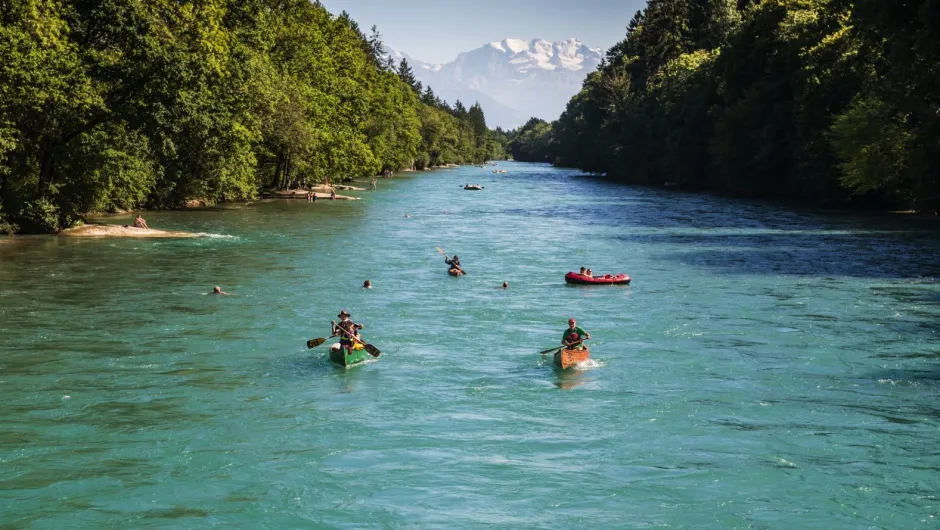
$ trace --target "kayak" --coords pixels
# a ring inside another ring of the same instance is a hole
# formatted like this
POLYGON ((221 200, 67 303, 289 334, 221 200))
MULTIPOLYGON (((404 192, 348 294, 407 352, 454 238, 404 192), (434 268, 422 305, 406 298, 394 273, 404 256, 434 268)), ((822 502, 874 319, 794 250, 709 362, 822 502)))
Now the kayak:
POLYGON ((455 268, 452 268, 448 270, 448 274, 452 275, 453 276, 459 276, 465 274, 464 272, 455 268))
POLYGON ((590 355, 588 347, 581 349, 562 349, 554 354, 554 365, 562 369, 568 369, 589 359, 590 355))
POLYGON ((566 284, 578 284, 587 285, 598 284, 621 285, 625 285, 630 283, 631 279, 628 275, 622 273, 614 275, 607 274, 602 276, 586 276, 574 272, 570 272, 565 275, 566 284))
POLYGON ((345 351, 339 344, 333 344, 330 348, 330 360, 334 363, 346 367, 361 363, 370 357, 366 351, 364 345, 360 343, 356 343, 351 352, 346 356, 345 351))
POLYGON ((483 188, 484 187, 478 184, 469 184, 464 186, 465 191, 466 190, 482 190, 483 188))

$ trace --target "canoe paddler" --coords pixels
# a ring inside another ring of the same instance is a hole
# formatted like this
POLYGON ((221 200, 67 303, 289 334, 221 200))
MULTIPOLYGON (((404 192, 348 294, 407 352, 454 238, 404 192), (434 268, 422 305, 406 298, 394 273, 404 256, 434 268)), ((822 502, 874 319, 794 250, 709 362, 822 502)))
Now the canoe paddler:
POLYGON ((573 349, 584 349, 583 341, 591 338, 590 334, 577 325, 575 318, 570 318, 568 322, 568 327, 564 332, 562 342, 563 346, 573 349))
POLYGON ((447 258, 445 254, 445 261, 450 267, 449 271, 453 271, 459 274, 464 274, 458 255, 454 255, 452 259, 447 258))
POLYGON ((358 336, 358 329, 362 329, 364 325, 353 322, 350 318, 350 314, 344 309, 337 315, 341 320, 338 324, 331 320, 332 336, 340 335, 340 343, 341 347, 347 349, 346 354, 349 355, 357 342, 358 336))

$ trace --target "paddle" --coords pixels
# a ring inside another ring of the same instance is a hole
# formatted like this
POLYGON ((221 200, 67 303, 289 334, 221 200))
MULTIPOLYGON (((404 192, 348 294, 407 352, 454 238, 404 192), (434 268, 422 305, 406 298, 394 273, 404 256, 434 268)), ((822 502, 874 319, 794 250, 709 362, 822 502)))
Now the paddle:
POLYGON ((569 348, 578 344, 582 344, 584 342, 582 341, 578 341, 568 345, 562 345, 562 346, 543 351, 539 352, 540 354, 545 355, 543 354, 553 353, 562 349, 569 348))
MULTIPOLYGON (((441 253, 449 262, 451 260, 450 259, 444 251, 439 247, 435 247, 437 251, 441 253)), ((458 265, 453 265, 452 263, 452 266, 465 275, 468 274, 458 265)))
POLYGON ((353 336, 347 331, 341 327, 337 326, 335 329, 340 331, 348 337, 353 339, 354 341, 362 343, 365 349, 368 353, 374 357, 378 357, 381 355, 381 351, 377 348, 371 344, 365 342, 353 336))
POLYGON ((307 341, 307 347, 309 348, 313 348, 325 342, 329 338, 315 338, 307 341))

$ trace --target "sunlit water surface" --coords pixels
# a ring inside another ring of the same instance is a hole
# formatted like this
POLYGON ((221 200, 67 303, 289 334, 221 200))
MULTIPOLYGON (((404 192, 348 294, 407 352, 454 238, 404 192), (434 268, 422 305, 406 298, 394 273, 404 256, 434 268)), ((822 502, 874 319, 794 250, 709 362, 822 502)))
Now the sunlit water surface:
POLYGON ((504 164, 506 174, 470 167, 380 179, 378 192, 360 192, 361 202, 260 202, 199 211, 149 213, 150 226, 215 234, 194 240, 24 238, 0 242, 0 524, 10 528, 189 527, 429 527, 578 528, 601 527, 909 528, 936 525, 940 462, 940 339, 937 335, 940 263, 936 224, 791 209, 736 200, 625 187, 542 165, 504 164), (327 344, 308 351, 306 339, 328 335, 329 323, 343 307, 365 326, 365 338, 384 352, 377 361, 345 370, 328 363, 327 344), (556 345, 571 315, 593 335, 591 364, 560 374, 538 352, 556 345), (567 287, 562 275, 581 266, 634 277, 629 287, 567 287), (461 256, 468 276, 451 278, 436 247, 461 256), (234 296, 205 295, 216 284, 234 296), (465 183, 483 183, 483 191, 463 191, 465 183))

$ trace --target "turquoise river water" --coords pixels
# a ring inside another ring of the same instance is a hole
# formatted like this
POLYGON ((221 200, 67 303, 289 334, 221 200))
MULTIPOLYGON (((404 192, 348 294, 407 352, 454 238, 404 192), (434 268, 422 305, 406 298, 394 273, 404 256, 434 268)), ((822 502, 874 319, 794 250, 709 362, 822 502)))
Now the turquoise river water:
POLYGON ((935 528, 940 510, 940 336, 940 247, 935 223, 788 209, 760 203, 617 185, 550 166, 507 163, 506 175, 473 166, 380 179, 378 192, 358 192, 364 201, 264 201, 203 210, 149 213, 150 227, 210 233, 201 239, 147 240, 28 237, 0 241, 0 525, 5 528, 709 528, 935 528), (325 345, 307 350, 306 339, 328 335, 330 322, 343 307, 366 326, 363 337, 383 351, 379 359, 347 370, 330 365, 325 345), (592 361, 569 373, 558 373, 538 352, 556 345, 571 315, 592 335, 592 361), (581 266, 632 275, 630 287, 566 286, 562 275, 581 266), (460 256, 468 276, 450 278, 437 247, 460 256), (483 191, 463 191, 464 183, 483 183, 483 191), (207 296, 215 284, 233 296, 207 296))

